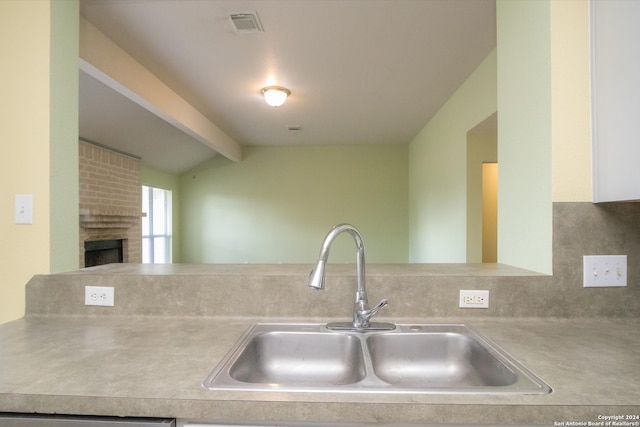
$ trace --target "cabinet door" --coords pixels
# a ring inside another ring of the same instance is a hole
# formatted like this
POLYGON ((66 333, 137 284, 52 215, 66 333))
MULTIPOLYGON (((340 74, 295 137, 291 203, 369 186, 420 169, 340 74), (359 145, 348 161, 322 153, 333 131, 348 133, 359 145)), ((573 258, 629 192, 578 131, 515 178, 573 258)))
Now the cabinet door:
POLYGON ((0 425, 3 427, 175 427, 175 419, 136 418, 106 417, 75 416, 57 415, 31 414, 16 414, 18 413, 6 414, 0 413, 0 425))
POLYGON ((624 0, 591 0, 591 48, 592 102, 593 190, 594 202, 640 200, 640 43, 640 2, 624 0))

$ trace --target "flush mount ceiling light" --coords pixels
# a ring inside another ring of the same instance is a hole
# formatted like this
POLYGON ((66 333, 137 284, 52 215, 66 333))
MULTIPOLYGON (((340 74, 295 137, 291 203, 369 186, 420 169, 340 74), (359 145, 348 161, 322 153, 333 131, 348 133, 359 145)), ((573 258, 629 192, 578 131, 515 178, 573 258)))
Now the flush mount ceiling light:
POLYGON ((287 97, 291 94, 290 90, 283 87, 277 86, 270 86, 262 88, 261 92, 265 99, 268 104, 275 107, 280 106, 286 101, 287 97))

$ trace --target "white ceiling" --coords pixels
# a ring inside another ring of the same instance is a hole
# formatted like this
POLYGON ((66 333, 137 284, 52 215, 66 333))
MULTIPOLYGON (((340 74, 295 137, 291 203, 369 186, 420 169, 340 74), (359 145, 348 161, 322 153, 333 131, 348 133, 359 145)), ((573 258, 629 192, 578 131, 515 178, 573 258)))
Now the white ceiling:
MULTIPOLYGON (((241 145, 322 144, 407 144, 495 46, 495 0, 81 0, 81 13, 85 18, 241 145), (262 33, 238 34, 228 15, 240 12, 257 12, 264 29, 262 33), (283 107, 269 107, 260 96, 260 88, 273 84, 287 87, 293 93, 283 107), (300 131, 288 131, 289 124, 302 126, 300 131)), ((213 151, 81 71, 80 88, 80 136, 141 157, 146 164, 179 174, 215 155, 213 151)))

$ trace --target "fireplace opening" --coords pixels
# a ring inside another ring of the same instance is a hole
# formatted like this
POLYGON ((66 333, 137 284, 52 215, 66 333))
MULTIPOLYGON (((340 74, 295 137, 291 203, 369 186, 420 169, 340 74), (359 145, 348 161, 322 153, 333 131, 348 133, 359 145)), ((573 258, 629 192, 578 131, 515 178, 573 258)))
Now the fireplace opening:
POLYGON ((116 240, 107 240, 87 241, 84 243, 85 255, 85 267, 89 267, 113 263, 124 263, 123 242, 124 239, 118 239, 116 240))

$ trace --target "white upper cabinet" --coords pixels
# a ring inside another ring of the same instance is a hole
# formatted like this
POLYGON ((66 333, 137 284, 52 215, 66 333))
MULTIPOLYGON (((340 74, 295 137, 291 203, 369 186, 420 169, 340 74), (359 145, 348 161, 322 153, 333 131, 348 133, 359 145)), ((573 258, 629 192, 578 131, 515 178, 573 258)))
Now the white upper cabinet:
POLYGON ((593 155, 593 201, 598 202, 640 200, 640 1, 620 0, 591 0, 592 113, 593 133, 592 139, 593 155))

